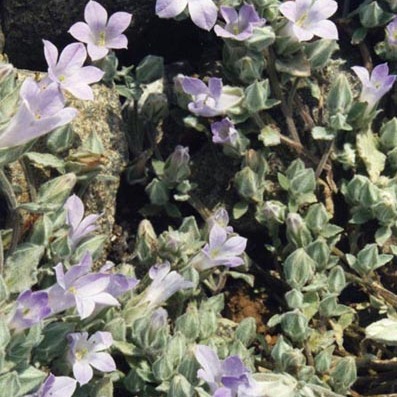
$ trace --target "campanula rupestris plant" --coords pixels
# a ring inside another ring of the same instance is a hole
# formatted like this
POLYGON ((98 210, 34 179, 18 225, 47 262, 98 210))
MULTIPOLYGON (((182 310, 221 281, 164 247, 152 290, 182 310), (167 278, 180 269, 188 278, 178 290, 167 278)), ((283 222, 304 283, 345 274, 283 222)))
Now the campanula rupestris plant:
POLYGON ((47 40, 43 40, 45 58, 48 65, 48 78, 58 84, 61 88, 69 92, 77 98, 84 100, 93 100, 94 98, 92 90, 89 85, 98 82, 102 79, 104 72, 94 66, 83 66, 87 56, 87 52, 83 43, 72 43, 65 47, 59 56, 58 50, 54 44, 47 40))
POLYGON ((211 125, 212 139, 213 143, 222 144, 228 144, 233 145, 236 141, 238 137, 238 133, 234 125, 229 118, 225 118, 220 121, 214 122, 211 125))
POLYGON ((86 384, 93 378, 93 371, 92 367, 102 372, 111 372, 116 370, 116 365, 111 355, 102 351, 111 347, 113 340, 112 336, 110 332, 104 332, 98 331, 89 337, 87 332, 69 334, 67 338, 70 344, 68 354, 68 359, 73 369, 73 375, 80 385, 86 384))
POLYGON ((386 39, 388 46, 396 48, 397 46, 397 17, 395 17, 386 27, 386 39))
POLYGON ((216 22, 218 11, 216 5, 212 0, 157 0, 156 5, 156 14, 161 18, 173 18, 179 15, 188 7, 189 13, 192 20, 197 26, 208 31, 212 29, 216 22))
POLYGON ((282 3, 279 8, 280 11, 289 21, 286 29, 296 37, 298 41, 306 41, 310 40, 315 36, 328 39, 338 39, 338 33, 336 25, 331 21, 327 20, 336 12, 338 6, 337 2, 333 0, 298 0, 294 1, 287 1, 282 3))
POLYGON ((117 12, 113 14, 108 18, 108 14, 105 8, 96 1, 90 0, 85 7, 84 16, 86 23, 82 22, 78 22, 71 26, 69 32, 73 37, 79 41, 87 44, 87 50, 89 55, 93 61, 104 58, 108 53, 110 49, 126 49, 128 44, 128 38, 122 33, 127 29, 131 22, 132 14, 125 12, 117 12))
POLYGON ((252 4, 243 4, 239 11, 232 7, 224 6, 220 6, 220 12, 226 23, 223 27, 220 25, 215 25, 214 30, 217 36, 239 41, 243 41, 252 36, 254 28, 263 26, 266 22, 266 19, 260 18, 255 8, 252 4))

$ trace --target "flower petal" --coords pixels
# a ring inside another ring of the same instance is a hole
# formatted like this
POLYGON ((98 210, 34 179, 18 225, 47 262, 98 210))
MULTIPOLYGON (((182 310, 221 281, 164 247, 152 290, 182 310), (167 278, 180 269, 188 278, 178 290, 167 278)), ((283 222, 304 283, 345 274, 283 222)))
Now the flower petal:
POLYGON ((293 22, 295 22, 297 18, 296 13, 296 2, 294 1, 285 1, 287 2, 283 2, 279 7, 279 11, 289 20, 293 22))
POLYGON ((171 18, 175 17, 183 12, 186 7, 188 3, 188 0, 157 0, 155 9, 156 15, 157 15, 161 18, 171 18))
POLYGON ((117 12, 110 16, 106 30, 106 42, 120 35, 129 27, 132 18, 132 14, 125 12, 117 12))
POLYGON ((95 41, 92 33, 90 28, 87 23, 82 22, 78 22, 71 26, 68 32, 77 40, 84 43, 94 43, 95 41))
POLYGON ((338 5, 336 1, 332 0, 316 0, 318 1, 314 1, 310 7, 309 13, 308 15, 308 19, 316 22, 323 21, 331 16, 337 11, 338 5))
POLYGON ((77 228, 82 220, 84 215, 84 205, 81 199, 77 195, 73 194, 73 195, 69 197, 66 201, 64 205, 66 212, 66 223, 74 229, 78 229, 77 228))
POLYGON ((56 67, 56 73, 58 78, 60 74, 63 74, 72 70, 80 68, 84 63, 87 56, 87 52, 83 43, 72 43, 65 47, 60 56, 59 61, 56 67))
POLYGON ((102 5, 95 1, 91 0, 87 3, 84 13, 85 20, 89 26, 92 32, 95 37, 99 37, 100 33, 105 31, 106 23, 107 23, 108 15, 106 9, 102 5))
POLYGON ((108 48, 117 49, 126 49, 128 46, 128 41, 127 37, 123 34, 106 41, 106 45, 108 48))
POLYGON ((223 84, 222 85, 222 80, 223 79, 214 77, 209 79, 208 84, 209 91, 212 97, 217 100, 221 96, 223 84))
POLYGON ((111 372, 116 370, 116 365, 114 360, 110 354, 109 353, 99 352, 101 353, 96 353, 91 356, 90 357, 90 364, 96 369, 102 372, 111 372))
POLYGON ((332 21, 326 20, 322 20, 316 24, 310 25, 310 31, 315 35, 322 38, 327 39, 334 40, 338 40, 338 31, 336 25, 332 21))
POLYGON ((369 85, 369 83, 370 79, 368 70, 364 67, 358 66, 351 67, 351 68, 360 80, 363 86, 365 86, 369 85))
POLYGON ((44 53, 46 61, 49 67, 51 68, 55 66, 57 62, 58 58, 58 50, 56 46, 54 44, 47 40, 43 40, 44 48, 44 53))
POLYGON ((107 47, 101 46, 95 45, 97 44, 88 43, 87 48, 88 53, 91 59, 91 60, 95 61, 103 58, 108 54, 109 50, 107 47))
POLYGON ((109 332, 98 331, 89 338, 89 342, 93 344, 94 348, 93 349, 94 352, 96 352, 107 349, 108 348, 113 344, 113 338, 111 333, 109 332))
POLYGON ((197 78, 184 77, 181 82, 184 92, 191 95, 196 96, 200 94, 207 94, 208 92, 208 88, 204 82, 197 78))
POLYGON ((217 8, 212 0, 189 0, 188 5, 190 15, 193 22, 199 27, 203 29, 208 31, 212 29, 216 22, 218 12, 217 8))
POLYGON ((220 12, 223 18, 226 22, 227 24, 237 22, 238 18, 238 14, 235 8, 227 6, 221 6, 220 8, 220 12))
POLYGON ((82 385, 86 384, 92 379, 93 375, 93 371, 91 367, 88 363, 80 361, 76 361, 73 365, 73 374, 76 380, 82 385))

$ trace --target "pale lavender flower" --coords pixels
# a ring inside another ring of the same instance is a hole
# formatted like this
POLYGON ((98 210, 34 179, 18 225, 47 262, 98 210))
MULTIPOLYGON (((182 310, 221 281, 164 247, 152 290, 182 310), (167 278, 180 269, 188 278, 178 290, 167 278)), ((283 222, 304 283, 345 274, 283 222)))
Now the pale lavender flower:
POLYGON ((77 195, 73 195, 68 198, 64 205, 64 209, 66 210, 66 224, 70 226, 69 235, 69 240, 73 251, 77 247, 80 242, 91 233, 97 229, 97 225, 94 224, 101 215, 99 214, 92 214, 84 217, 84 205, 81 199, 77 195))
POLYGON ((80 42, 87 43, 87 49, 89 55, 93 61, 98 60, 106 56, 110 49, 118 49, 127 48, 128 40, 126 36, 122 33, 127 29, 131 22, 132 14, 124 12, 117 12, 111 15, 109 19, 106 9, 96 1, 90 0, 85 7, 84 16, 86 23, 82 22, 77 22, 69 29, 69 33, 80 42))
POLYGON ((164 262, 164 263, 152 266, 149 271, 149 276, 153 281, 144 292, 142 302, 149 304, 149 307, 153 308, 159 306, 175 293, 180 290, 194 287, 192 282, 185 279, 180 274, 175 271, 170 271, 171 267, 169 262, 164 262))
POLYGON ((386 27, 386 38, 387 44, 391 47, 397 47, 397 17, 395 17, 386 27))
POLYGON ((109 275, 102 273, 90 273, 92 265, 92 259, 88 251, 84 256, 79 264, 73 266, 65 273, 63 269, 63 265, 60 263, 54 268, 56 276, 57 283, 48 289, 49 300, 49 304, 54 314, 75 306, 81 319, 87 318, 94 312, 96 305, 111 306, 118 306, 119 302, 107 291, 109 287, 110 280, 109 275))
POLYGON ((28 78, 23 83, 20 90, 20 104, 16 113, 9 123, 0 133, 0 148, 8 147, 12 147, 24 144, 72 121, 77 116, 77 110, 69 107, 65 108, 65 99, 55 83, 49 85, 45 90, 41 90, 38 85, 32 78, 28 78))
POLYGON ((223 18, 226 22, 225 26, 215 25, 214 30, 217 36, 233 39, 239 41, 243 41, 251 37, 255 27, 261 27, 266 23, 266 19, 260 17, 252 4, 244 4, 238 12, 233 7, 223 6, 220 7, 220 12, 223 18))
POLYGON ((100 81, 104 74, 99 68, 92 66, 88 66, 82 67, 87 57, 87 52, 83 43, 73 43, 66 46, 60 55, 56 46, 49 41, 43 39, 45 59, 48 65, 48 77, 53 81, 59 84, 61 88, 68 91, 77 98, 85 100, 93 100, 94 98, 92 90, 89 85, 90 84, 100 81))
POLYGON ((201 367, 197 373, 197 377, 203 379, 209 386, 213 396, 220 397, 228 396, 232 397, 236 396, 240 387, 242 386, 246 389, 253 381, 250 371, 245 367, 241 359, 236 355, 227 357, 225 360, 220 360, 214 350, 205 345, 197 345, 195 349, 195 357, 201 367))
POLYGON ((68 359, 72 366, 74 378, 82 385, 86 384, 93 378, 93 371, 92 367, 102 372, 111 372, 116 370, 116 365, 111 355, 101 351, 110 347, 114 341, 110 332, 101 332, 99 331, 89 337, 87 332, 69 334, 68 337, 70 348, 68 352, 68 359))
POLYGON ((382 97, 384 95, 391 89, 396 79, 396 75, 389 75, 389 68, 386 62, 375 67, 370 75, 366 68, 358 66, 352 67, 352 69, 358 77, 362 84, 362 88, 359 100, 368 104, 367 111, 371 111, 377 104, 382 97))
POLYGON ((227 230, 215 223, 212 227, 209 234, 209 243, 205 245, 201 252, 192 259, 191 265, 198 271, 203 271, 216 266, 221 266, 234 267, 242 265, 244 261, 241 257, 246 247, 247 239, 237 235, 233 236, 228 235, 227 230))
POLYGON ((76 380, 69 377, 63 376, 56 377, 52 374, 50 374, 37 392, 33 394, 25 395, 25 397, 71 397, 75 391, 77 383, 76 380))
POLYGON ((16 301, 17 307, 9 324, 10 328, 19 331, 29 328, 39 322, 50 314, 51 310, 48 304, 48 293, 44 291, 39 291, 33 292, 30 290, 26 290, 19 295, 16 301))
POLYGON ((123 275, 123 274, 112 273, 112 269, 115 267, 114 263, 107 261, 101 268, 99 271, 101 275, 105 275, 109 278, 109 283, 105 291, 116 298, 126 292, 131 290, 136 287, 139 282, 136 278, 123 275))
POLYGON ((185 93, 192 95, 193 101, 188 104, 188 107, 191 112, 199 116, 208 117, 212 117, 225 114, 226 111, 237 104, 241 99, 241 97, 223 92, 223 86, 222 79, 218 78, 210 78, 208 82, 208 86, 202 81, 196 78, 184 77, 181 83, 185 93))
POLYGON ((238 133, 232 121, 228 118, 225 118, 220 121, 213 122, 211 125, 212 139, 213 143, 234 145, 238 137, 238 133))
POLYGON ((188 7, 189 13, 192 20, 197 26, 208 31, 212 29, 216 22, 218 10, 213 0, 157 0, 156 5, 156 14, 161 18, 173 18, 179 15, 188 7))
POLYGON ((287 1, 282 3, 279 8, 280 12, 290 21, 286 29, 295 36, 300 41, 306 41, 310 40, 315 36, 327 39, 338 39, 338 33, 336 25, 327 19, 336 12, 338 5, 336 1, 332 0, 298 0, 294 1, 287 1))

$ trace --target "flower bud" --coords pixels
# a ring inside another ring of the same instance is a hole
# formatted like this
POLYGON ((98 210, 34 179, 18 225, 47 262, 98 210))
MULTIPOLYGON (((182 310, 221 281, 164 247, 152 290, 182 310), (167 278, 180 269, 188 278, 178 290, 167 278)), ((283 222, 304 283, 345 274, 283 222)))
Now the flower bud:
POLYGON ((304 247, 308 245, 312 241, 312 237, 310 232, 301 216, 296 213, 289 213, 286 219, 287 232, 286 232, 288 240, 297 247, 304 247))
POLYGON ((189 165, 190 159, 189 152, 189 148, 178 145, 175 149, 173 153, 169 156, 165 163, 164 170, 164 178, 168 183, 175 184, 179 183, 186 179, 190 176, 190 169, 189 165))
POLYGON ((278 201, 266 201, 263 206, 262 209, 262 213, 265 221, 269 222, 273 222, 281 224, 283 224, 285 219, 286 208, 285 205, 278 201))
POLYGON ((145 219, 140 222, 138 227, 137 238, 136 240, 135 251, 140 262, 145 265, 152 265, 156 262, 158 246, 156 234, 150 221, 145 219))

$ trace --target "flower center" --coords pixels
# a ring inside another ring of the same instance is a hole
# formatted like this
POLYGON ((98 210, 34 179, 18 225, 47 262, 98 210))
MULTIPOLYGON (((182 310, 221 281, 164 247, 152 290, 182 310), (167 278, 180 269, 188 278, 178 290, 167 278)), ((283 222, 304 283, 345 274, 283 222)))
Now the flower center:
POLYGON ((308 18, 308 12, 304 12, 298 19, 295 23, 297 26, 302 27, 305 23, 308 18))
POLYGON ((68 291, 69 292, 73 294, 74 296, 77 292, 77 291, 75 287, 73 286, 69 288, 68 291))
POLYGON ((60 82, 63 82, 65 80, 65 76, 64 75, 60 75, 58 78, 60 82))
POLYGON ((106 44, 106 37, 105 32, 100 32, 99 37, 97 43, 98 46, 104 47, 106 44))
POLYGON ((88 353, 88 349, 84 348, 80 350, 78 350, 76 351, 75 356, 77 360, 80 360, 84 358, 88 353))

